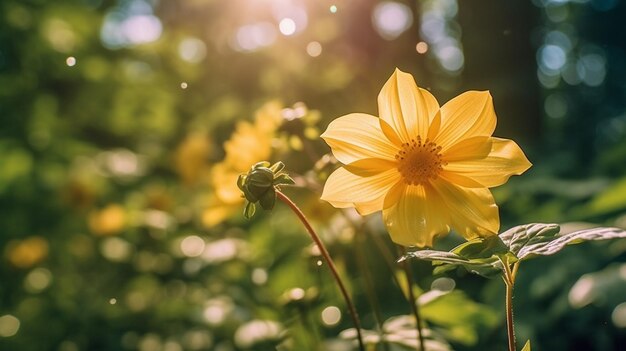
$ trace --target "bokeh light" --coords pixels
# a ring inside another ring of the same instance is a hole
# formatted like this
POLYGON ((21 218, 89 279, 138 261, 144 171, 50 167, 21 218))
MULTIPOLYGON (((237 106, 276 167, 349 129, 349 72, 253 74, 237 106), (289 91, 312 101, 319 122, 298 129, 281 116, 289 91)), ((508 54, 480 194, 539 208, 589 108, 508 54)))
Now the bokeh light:
POLYGON ((245 52, 252 52, 271 45, 276 39, 276 31, 274 26, 267 22, 261 22, 242 26, 238 29, 231 43, 231 45, 235 50, 245 52))
POLYGON ((207 54, 207 49, 205 43, 201 40, 197 38, 189 37, 181 41, 178 47, 178 52, 180 57, 184 60, 191 63, 198 63, 204 60, 207 54))
POLYGON ((181 241, 180 248, 183 254, 188 257, 195 257, 199 256, 204 252, 205 248, 205 241, 201 238, 195 235, 191 235, 186 237, 181 241))
POLYGON ((388 40, 393 40, 410 28, 413 22, 413 16, 410 8, 406 5, 402 3, 389 1, 385 1, 376 5, 372 14, 372 20, 374 24, 374 27, 382 37, 388 40))
POLYGON ((312 57, 317 57, 321 55, 322 51, 322 46, 319 42, 315 41, 311 41, 313 42, 308 43, 306 49, 307 53, 312 57))
POLYGON ((339 323, 341 319, 341 312, 339 308, 335 306, 329 306, 325 308, 324 308, 321 313, 321 317, 324 324, 328 326, 333 326, 339 323))
POLYGON ((420 54, 425 54, 428 50, 428 44, 425 42, 421 41, 416 44, 416 51, 420 54))
POLYGON ((284 35, 287 36, 293 35, 296 31, 297 28, 294 20, 290 18, 284 18, 280 20, 279 27, 280 32, 284 35))
POLYGON ((77 62, 75 58, 71 56, 66 58, 66 65, 70 67, 71 67, 75 66, 77 62))
POLYGON ((11 337, 18 333, 20 326, 20 321, 15 316, 11 315, 4 315, 0 317, 0 337, 11 337))

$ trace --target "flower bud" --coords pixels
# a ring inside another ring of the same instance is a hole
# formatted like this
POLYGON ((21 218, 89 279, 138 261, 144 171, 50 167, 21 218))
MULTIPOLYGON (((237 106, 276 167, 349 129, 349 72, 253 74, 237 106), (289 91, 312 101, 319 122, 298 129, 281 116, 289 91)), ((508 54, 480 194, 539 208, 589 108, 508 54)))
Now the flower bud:
POLYGON ((251 218, 254 214, 256 210, 257 201, 264 210, 272 210, 276 201, 276 187, 282 185, 291 185, 295 183, 287 174, 281 172, 285 167, 284 163, 279 161, 273 165, 266 161, 262 161, 253 165, 247 174, 243 174, 238 177, 237 184, 238 188, 242 191, 247 201, 244 210, 244 217, 251 218))

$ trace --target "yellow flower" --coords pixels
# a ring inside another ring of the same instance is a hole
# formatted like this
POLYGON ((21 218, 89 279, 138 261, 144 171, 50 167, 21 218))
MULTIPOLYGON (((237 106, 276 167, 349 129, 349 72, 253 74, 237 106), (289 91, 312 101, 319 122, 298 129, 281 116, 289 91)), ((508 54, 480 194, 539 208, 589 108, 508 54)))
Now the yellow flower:
POLYGON ((47 241, 45 238, 37 236, 33 236, 20 241, 12 241, 7 244, 7 257, 10 263, 19 268, 29 268, 42 261, 48 256, 49 246, 47 241))
POLYGON ((99 210, 93 211, 89 214, 88 221, 88 225, 92 233, 100 236, 115 235, 122 231, 127 226, 127 214, 125 210, 122 206, 115 204, 111 204, 99 210))
POLYGON ((237 124, 235 131, 228 141, 224 142, 225 156, 223 161, 212 167, 210 180, 213 193, 208 201, 208 205, 202 215, 202 221, 205 226, 212 227, 218 224, 236 212, 241 210, 244 200, 237 185, 237 180, 240 174, 247 173, 251 166, 260 160, 269 160, 272 152, 272 143, 275 132, 282 122, 282 105, 276 101, 272 101, 263 105, 255 114, 255 119, 254 123, 242 121, 237 124))
POLYGON ((209 138, 203 133, 195 132, 186 137, 177 148, 174 157, 174 161, 175 169, 182 179, 184 183, 188 185, 195 184, 206 172, 208 167, 206 163, 211 151, 211 144, 209 138))
POLYGON ((393 241, 404 246, 432 246, 435 236, 447 234, 451 227, 468 239, 493 235, 500 229, 498 209, 489 188, 504 184, 512 174, 519 175, 532 166, 518 145, 510 140, 491 137, 497 123, 490 92, 471 91, 461 94, 440 107, 436 99, 426 90, 418 88, 412 75, 396 70, 379 93, 378 100, 380 118, 360 113, 353 113, 334 120, 322 136, 331 148, 335 157, 345 165, 331 174, 325 185, 322 198, 338 208, 355 207, 362 216, 382 210, 384 221, 393 241))

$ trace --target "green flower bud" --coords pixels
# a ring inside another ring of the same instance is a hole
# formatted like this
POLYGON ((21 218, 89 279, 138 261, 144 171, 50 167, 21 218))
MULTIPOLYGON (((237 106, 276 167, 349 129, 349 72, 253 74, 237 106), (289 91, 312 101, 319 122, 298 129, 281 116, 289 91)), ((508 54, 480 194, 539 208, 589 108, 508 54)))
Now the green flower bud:
POLYGON ((246 204, 243 215, 247 218, 250 218, 255 214, 257 201, 261 207, 266 210, 272 210, 276 201, 276 190, 279 185, 291 185, 295 183, 287 174, 281 172, 285 167, 284 163, 279 161, 272 165, 269 162, 263 161, 253 165, 248 173, 240 175, 237 180, 237 186, 243 193, 246 200, 246 204))
POLYGON ((245 186, 250 194, 256 199, 260 199, 268 190, 273 188, 274 184, 274 174, 269 168, 263 167, 259 167, 249 172, 246 178, 245 186))

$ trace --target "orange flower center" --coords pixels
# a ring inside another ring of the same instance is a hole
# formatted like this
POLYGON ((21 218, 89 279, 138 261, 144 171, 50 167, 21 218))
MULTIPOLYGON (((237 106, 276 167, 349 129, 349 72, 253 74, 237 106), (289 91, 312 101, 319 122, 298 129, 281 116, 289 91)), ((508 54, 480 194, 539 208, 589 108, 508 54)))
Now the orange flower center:
POLYGON ((410 143, 404 143, 395 157, 398 162, 397 168, 404 178, 405 182, 410 185, 416 185, 425 183, 430 179, 436 179, 446 163, 442 160, 441 147, 432 142, 427 139, 424 142, 419 135, 416 139, 412 139, 410 143))

